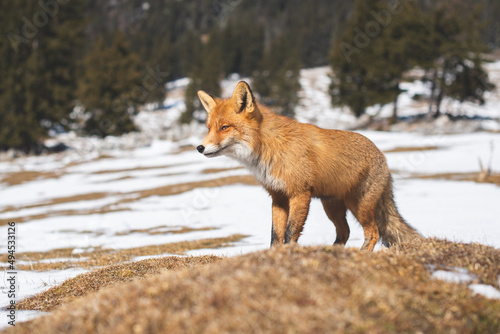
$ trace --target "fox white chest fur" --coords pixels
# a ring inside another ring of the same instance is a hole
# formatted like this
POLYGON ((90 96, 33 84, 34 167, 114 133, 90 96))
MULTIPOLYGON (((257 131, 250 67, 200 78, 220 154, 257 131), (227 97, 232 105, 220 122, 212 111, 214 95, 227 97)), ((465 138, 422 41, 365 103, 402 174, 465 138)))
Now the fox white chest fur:
POLYGON ((275 177, 272 172, 272 166, 262 161, 256 153, 245 143, 239 143, 234 145, 229 149, 227 151, 226 155, 242 163, 264 187, 279 192, 285 191, 285 185, 283 181, 275 177))

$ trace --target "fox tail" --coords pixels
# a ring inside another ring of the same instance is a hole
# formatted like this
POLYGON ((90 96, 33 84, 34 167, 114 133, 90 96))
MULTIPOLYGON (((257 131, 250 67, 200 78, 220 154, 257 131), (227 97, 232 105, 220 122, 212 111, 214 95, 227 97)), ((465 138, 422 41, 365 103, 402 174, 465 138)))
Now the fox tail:
POLYGON ((382 243, 388 247, 404 243, 411 243, 423 239, 423 236, 405 221, 398 211, 393 197, 392 178, 391 178, 380 200, 376 214, 376 221, 382 243))

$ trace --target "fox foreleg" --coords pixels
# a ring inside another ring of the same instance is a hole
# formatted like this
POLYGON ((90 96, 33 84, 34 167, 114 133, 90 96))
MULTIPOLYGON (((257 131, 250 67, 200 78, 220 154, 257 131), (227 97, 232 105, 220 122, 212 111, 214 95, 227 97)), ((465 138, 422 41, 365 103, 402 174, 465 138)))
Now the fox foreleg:
POLYGON ((284 238, 285 243, 297 242, 297 241, 301 234, 308 214, 311 198, 311 192, 304 192, 290 198, 289 203, 290 208, 289 213, 288 221, 286 227, 284 238))
POLYGON ((271 242, 271 246, 283 244, 285 233, 287 223, 289 214, 289 199, 285 196, 281 194, 275 193, 271 193, 272 199, 272 225, 271 242))

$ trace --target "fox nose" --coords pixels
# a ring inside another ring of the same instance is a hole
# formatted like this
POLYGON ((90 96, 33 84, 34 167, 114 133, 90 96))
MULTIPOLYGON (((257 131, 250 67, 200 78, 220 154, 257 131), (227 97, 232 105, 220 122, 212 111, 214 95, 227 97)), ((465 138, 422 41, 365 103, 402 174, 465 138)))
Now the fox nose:
POLYGON ((197 149, 199 153, 203 153, 205 149, 206 148, 202 145, 199 145, 197 148, 197 149))

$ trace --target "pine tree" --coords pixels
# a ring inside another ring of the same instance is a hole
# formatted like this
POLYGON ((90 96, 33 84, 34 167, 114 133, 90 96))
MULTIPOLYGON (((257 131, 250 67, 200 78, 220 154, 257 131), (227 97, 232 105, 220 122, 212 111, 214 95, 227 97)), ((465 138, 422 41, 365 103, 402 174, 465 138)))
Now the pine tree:
POLYGON ((431 82, 431 95, 429 101, 429 114, 437 118, 441 113, 441 104, 444 98, 448 96, 461 102, 468 101, 480 103, 484 103, 483 95, 487 91, 493 89, 494 85, 490 82, 482 64, 484 62, 482 54, 488 50, 480 38, 483 27, 480 18, 481 14, 480 9, 472 4, 453 2, 454 3, 442 2, 431 8, 429 18, 430 36, 429 43, 432 47, 429 51, 430 61, 424 62, 422 67, 427 71, 423 79, 431 82))
POLYGON ((351 18, 346 25, 342 33, 337 39, 331 54, 331 63, 334 75, 330 89, 333 105, 347 105, 357 117, 361 116, 367 107, 376 104, 382 105, 394 102, 393 120, 397 120, 397 100, 401 90, 399 86, 405 70, 409 69, 412 62, 412 47, 413 39, 411 31, 422 31, 422 24, 419 20, 419 10, 415 3, 399 3, 398 7, 393 7, 393 3, 380 0, 373 1, 367 0, 358 0, 351 18))
POLYGON ((83 43, 83 31, 84 23, 83 10, 84 0, 77 0, 62 4, 55 2, 49 3, 20 0, 2 3, 2 11, 0 15, 0 25, 6 33, 4 38, 0 39, 0 71, 2 75, 0 82, 0 122, 2 126, 0 133, 0 149, 15 148, 30 152, 41 146, 41 141, 47 134, 49 130, 61 130, 67 126, 69 115, 73 108, 74 104, 79 56, 83 43))
POLYGON ((468 102, 477 103, 481 105, 485 103, 484 95, 486 92, 494 89, 495 85, 490 82, 488 75, 482 65, 482 60, 478 58, 471 60, 463 61, 457 64, 454 73, 454 79, 451 84, 445 87, 445 95, 457 100, 461 103, 468 102))
POLYGON ((252 84, 254 89, 259 96, 262 103, 271 107, 278 113, 292 117, 295 115, 294 110, 296 106, 299 102, 298 93, 301 88, 300 82, 299 82, 302 65, 300 61, 299 50, 292 44, 290 39, 284 36, 280 36, 273 40, 269 50, 265 53, 259 65, 258 70, 254 71, 252 78, 252 84))
POLYGON ((172 65, 174 77, 190 77, 198 65, 199 60, 203 55, 202 34, 192 31, 188 31, 180 36, 174 47, 174 53, 175 57, 172 65))
POLYGON ((190 76, 191 80, 186 90, 185 97, 186 110, 181 116, 180 123, 190 123, 193 119, 194 111, 202 109, 202 108, 197 95, 197 90, 203 90, 212 95, 216 96, 220 96, 221 92, 220 83, 223 73, 223 68, 222 55, 223 51, 220 45, 221 42, 218 38, 218 32, 215 28, 208 37, 206 36, 207 40, 190 76))
POLYGON ((237 65, 226 74, 237 72, 244 76, 252 76, 253 71, 257 69, 260 62, 264 55, 264 43, 265 39, 264 28, 262 24, 257 25, 253 24, 252 25, 242 26, 236 29, 235 33, 233 36, 233 45, 235 45, 237 49, 235 56, 237 59, 237 65))
POLYGON ((146 101, 149 93, 140 80, 146 75, 141 70, 141 63, 136 55, 131 51, 128 41, 123 34, 116 32, 111 37, 111 42, 109 47, 103 37, 98 39, 93 49, 89 52, 84 60, 84 74, 79 86, 79 96, 80 102, 88 113, 88 118, 85 124, 85 129, 88 134, 103 137, 110 135, 118 135, 135 130, 132 116, 138 111, 138 106, 146 101))

